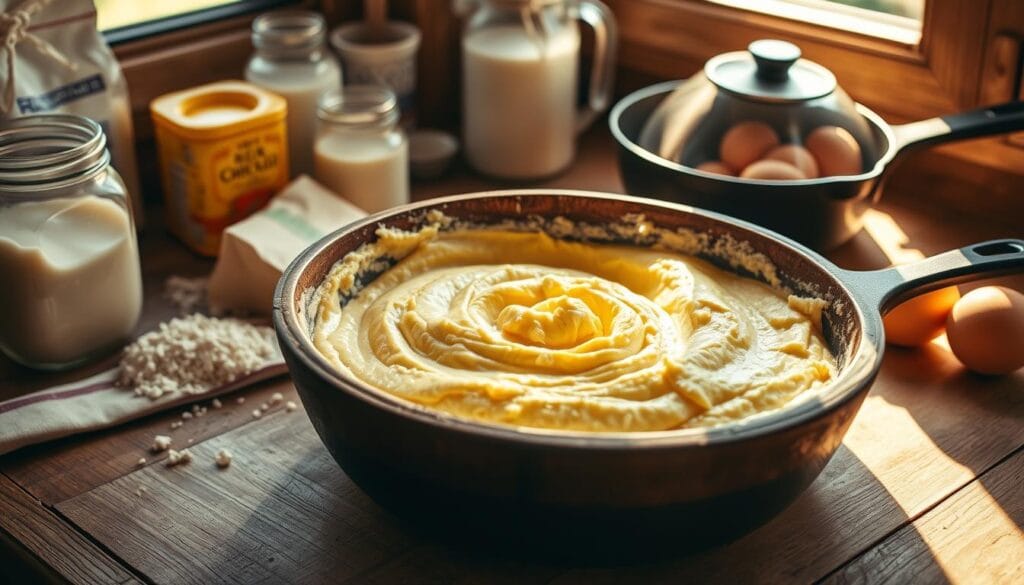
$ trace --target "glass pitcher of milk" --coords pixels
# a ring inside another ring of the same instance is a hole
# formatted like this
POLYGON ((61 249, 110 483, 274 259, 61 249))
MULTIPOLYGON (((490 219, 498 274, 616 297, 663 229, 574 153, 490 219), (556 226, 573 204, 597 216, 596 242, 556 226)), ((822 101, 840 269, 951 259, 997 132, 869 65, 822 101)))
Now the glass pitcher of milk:
POLYGON ((597 0, 454 0, 456 11, 467 15, 462 39, 463 61, 463 115, 465 150, 470 164, 480 172, 500 178, 532 179, 550 176, 566 168, 575 157, 575 138, 610 104, 617 40, 616 28, 611 11, 597 0), (579 20, 594 29, 595 46, 586 103, 582 109, 577 108, 580 39, 579 20))

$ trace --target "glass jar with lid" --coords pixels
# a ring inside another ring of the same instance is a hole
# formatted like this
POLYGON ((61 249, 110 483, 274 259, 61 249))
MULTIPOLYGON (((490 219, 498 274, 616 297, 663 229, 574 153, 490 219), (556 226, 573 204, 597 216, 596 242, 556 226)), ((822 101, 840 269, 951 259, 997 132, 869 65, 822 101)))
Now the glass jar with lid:
POLYGON ((370 214, 409 202, 408 153, 408 140, 398 124, 400 114, 395 94, 387 87, 368 85, 352 85, 340 90, 331 91, 322 96, 318 110, 319 125, 315 147, 315 178, 326 186, 370 214))
POLYGON ((288 111, 286 120, 289 146, 289 163, 292 176, 313 173, 313 144, 315 133, 317 104, 320 96, 327 91, 341 87, 342 73, 336 58, 325 46, 326 24, 321 14, 308 11, 284 11, 264 14, 255 19, 252 26, 252 41, 256 51, 247 65, 245 73, 246 80, 286 98, 288 111))
POLYGON ((124 182, 111 166, 104 133, 95 121, 81 116, 49 114, 18 118, 0 123, 0 272, 5 278, 0 290, 0 350, 11 358, 30 367, 57 369, 72 366, 115 348, 132 334, 142 310, 142 289, 139 258, 130 206, 124 182))

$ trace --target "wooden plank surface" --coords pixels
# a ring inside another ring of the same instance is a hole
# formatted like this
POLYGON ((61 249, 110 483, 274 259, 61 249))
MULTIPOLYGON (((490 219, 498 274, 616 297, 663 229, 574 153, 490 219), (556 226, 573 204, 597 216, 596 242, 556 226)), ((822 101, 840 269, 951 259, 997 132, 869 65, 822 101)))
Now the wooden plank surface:
POLYGON ((156 582, 177 583, 341 582, 361 574, 407 550, 413 542, 388 515, 379 509, 343 474, 320 443, 303 411, 288 413, 280 410, 241 428, 193 446, 194 462, 170 468, 157 463, 57 505, 61 512, 156 582), (214 454, 223 447, 235 456, 230 467, 222 471, 214 466, 214 454), (148 490, 142 497, 135 493, 141 486, 148 490))
POLYGON ((383 582, 647 583, 702 582, 806 582, 821 578, 938 503, 1024 444, 1024 373, 994 381, 969 376, 938 346, 928 351, 893 353, 836 458, 797 503, 769 524, 729 546, 698 555, 645 565, 615 568, 555 567, 531 561, 512 563, 477 557, 464 551, 417 538, 369 500, 337 469, 302 414, 276 414, 195 446, 197 461, 190 466, 170 469, 157 465, 135 472, 57 505, 62 513, 140 571, 158 582, 221 582, 274 580, 288 575, 306 582, 383 582), (212 468, 212 454, 223 446, 236 454, 236 462, 224 473, 212 468), (149 488, 146 497, 134 495, 139 485, 149 488))
POLYGON ((1024 451, 1019 451, 1009 459, 886 540, 826 579, 827 583, 896 583, 923 582, 990 583, 1024 583, 1024 500, 1021 496, 1024 483, 1024 451))
POLYGON ((10 477, 35 497, 47 504, 54 504, 136 470, 139 457, 145 457, 150 464, 162 460, 166 453, 154 454, 149 451, 156 434, 172 436, 172 447, 179 448, 187 446, 190 439, 199 442, 253 421, 251 413, 276 392, 281 392, 287 400, 299 401, 296 392, 287 377, 264 382, 220 398, 224 405, 221 409, 211 409, 209 398, 195 402, 208 407, 207 414, 184 422, 180 428, 171 430, 170 423, 182 420, 180 414, 189 408, 184 406, 114 428, 26 448, 0 459, 0 471, 10 477), (247 401, 240 406, 236 401, 240 395, 247 401))
MULTIPOLYGON (((18 542, 22 552, 31 558, 23 559, 29 567, 37 561, 48 567, 47 576, 75 583, 139 583, 138 579, 98 547, 21 489, 7 477, 0 475, 0 540, 12 539, 18 542)), ((18 568, 10 561, 0 566, 0 582, 12 582, 25 576, 14 572, 18 568)))
MULTIPOLYGON (((295 396, 285 379, 240 391, 249 398, 241 407, 225 399, 225 409, 192 421, 176 432, 168 431, 179 412, 160 414, 120 428, 31 448, 0 458, 0 468, 25 490, 20 493, 53 505, 69 521, 147 578, 157 582, 329 582, 504 583, 803 582, 822 578, 894 535, 904 534, 911 522, 925 520, 977 477, 999 477, 997 464, 1024 445, 1024 370, 1005 378, 982 378, 967 373, 939 343, 915 351, 889 348, 879 379, 837 455, 810 489, 789 509, 767 525, 728 546, 699 554, 626 567, 548 564, 498 555, 485 557, 420 537, 369 500, 334 464, 301 411, 288 414, 279 411, 254 422, 249 412, 276 390, 295 396), (146 450, 156 433, 174 435, 176 448, 192 437, 197 461, 188 466, 168 469, 146 450), (222 446, 235 453, 235 463, 226 472, 214 469, 211 456, 222 446), (134 466, 140 455, 151 460, 143 469, 134 466), (141 485, 148 489, 144 496, 135 495, 141 485)), ((1024 236, 1019 224, 973 220, 929 206, 925 200, 887 198, 880 208, 904 230, 908 245, 929 254, 991 237, 1024 236)), ((594 130, 582 144, 579 163, 565 175, 536 186, 620 191, 610 139, 594 130)), ((147 296, 156 298, 167 274, 198 274, 204 263, 162 237, 147 235, 147 296)), ((886 265, 885 248, 863 233, 830 256, 847 268, 868 269, 886 265)), ((461 172, 451 179, 417 186, 416 198, 501 187, 461 172)), ((1000 498, 1021 506, 1021 490, 1006 489, 1000 498)), ((67 552, 72 558, 104 551, 86 548, 67 552)), ((983 524, 996 508, 977 507, 983 524)), ((160 311, 147 305, 147 319, 160 319, 160 311)), ((999 281, 1024 289, 1024 278, 999 281)), ((33 516, 24 516, 27 526, 47 523, 33 516)))

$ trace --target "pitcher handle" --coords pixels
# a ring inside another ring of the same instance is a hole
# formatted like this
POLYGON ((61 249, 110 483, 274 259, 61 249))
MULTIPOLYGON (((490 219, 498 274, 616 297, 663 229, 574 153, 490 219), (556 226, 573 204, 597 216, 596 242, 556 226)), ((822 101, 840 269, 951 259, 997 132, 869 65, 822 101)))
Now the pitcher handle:
POLYGON ((618 31, 614 16, 609 8, 598 0, 580 0, 576 6, 576 18, 593 29, 595 42, 592 67, 586 105, 577 113, 576 126, 576 133, 580 134, 588 128, 600 114, 607 110, 612 99, 615 65, 618 43, 618 31))

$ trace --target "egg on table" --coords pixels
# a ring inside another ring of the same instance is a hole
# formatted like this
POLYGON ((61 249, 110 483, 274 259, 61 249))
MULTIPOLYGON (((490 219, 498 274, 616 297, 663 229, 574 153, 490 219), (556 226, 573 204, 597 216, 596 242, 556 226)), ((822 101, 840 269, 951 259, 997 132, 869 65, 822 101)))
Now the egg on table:
POLYGON ((752 163, 762 158, 767 152, 780 143, 779 137, 773 129, 765 123, 753 121, 745 121, 732 126, 724 135, 720 144, 720 161, 732 169, 744 169, 752 163))
POLYGON ((1008 374, 1024 366, 1024 294, 1002 286, 988 286, 973 290, 963 296, 954 306, 948 317, 946 328, 950 347, 954 354, 967 368, 979 373, 993 375, 1008 374))
POLYGON ((891 344, 908 347, 921 345, 938 336, 946 325, 947 318, 954 305, 961 298, 957 287, 947 287, 914 297, 902 303, 886 314, 883 319, 886 341, 891 344))
POLYGON ((814 156, 821 176, 844 176, 860 174, 863 169, 861 148, 854 137, 845 129, 834 126, 820 126, 807 135, 804 142, 806 149, 814 156))

